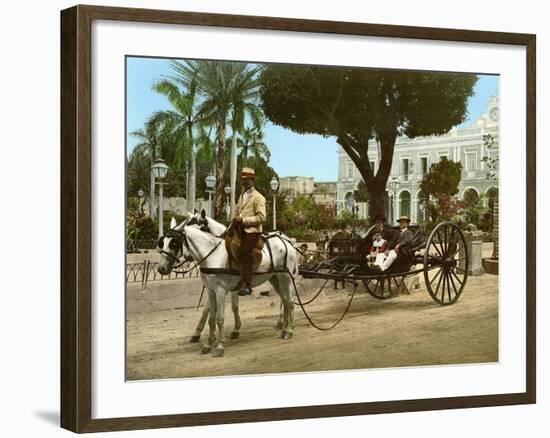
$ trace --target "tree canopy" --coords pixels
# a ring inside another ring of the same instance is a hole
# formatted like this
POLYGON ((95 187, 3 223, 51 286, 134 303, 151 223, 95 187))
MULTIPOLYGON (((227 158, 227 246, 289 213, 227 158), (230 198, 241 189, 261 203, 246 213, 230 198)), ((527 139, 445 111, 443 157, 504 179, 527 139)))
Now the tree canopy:
POLYGON ((473 74, 388 70, 340 67, 277 65, 268 65, 260 74, 262 107, 267 118, 276 124, 302 134, 318 134, 325 137, 333 136, 358 168, 368 188, 370 203, 370 215, 382 214, 384 210, 383 196, 391 168, 396 137, 402 135, 412 137, 444 134, 454 126, 463 122, 467 113, 467 103, 478 77, 473 74), (372 173, 368 155, 369 141, 375 141, 380 147, 381 154, 377 174, 372 173))
POLYGON ((452 196, 458 193, 459 189, 458 186, 461 180, 462 166, 461 162, 455 162, 444 157, 440 161, 431 165, 429 172, 425 174, 421 182, 420 187, 422 191, 433 196, 440 194, 452 196))

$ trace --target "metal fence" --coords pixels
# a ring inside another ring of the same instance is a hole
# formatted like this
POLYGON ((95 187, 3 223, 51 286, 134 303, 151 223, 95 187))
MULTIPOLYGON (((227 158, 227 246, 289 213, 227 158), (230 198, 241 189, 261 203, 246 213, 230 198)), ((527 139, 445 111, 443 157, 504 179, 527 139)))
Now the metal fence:
POLYGON ((157 247, 157 240, 153 239, 139 239, 135 240, 131 239, 126 239, 126 253, 137 253, 145 251, 146 252, 157 247))
POLYGON ((198 267, 194 267, 191 271, 185 272, 193 265, 190 263, 184 263, 176 272, 172 271, 169 275, 162 275, 157 271, 158 262, 151 262, 149 259, 139 263, 126 263, 126 283, 141 283, 142 288, 145 288, 149 281, 177 280, 187 278, 195 278, 200 275, 200 271, 198 267))

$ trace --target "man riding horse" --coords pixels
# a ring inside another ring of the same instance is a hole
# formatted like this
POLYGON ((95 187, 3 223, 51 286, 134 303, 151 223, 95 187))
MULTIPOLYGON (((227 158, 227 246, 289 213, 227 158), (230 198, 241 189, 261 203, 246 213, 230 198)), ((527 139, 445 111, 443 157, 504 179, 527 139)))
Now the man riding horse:
POLYGON ((262 224, 266 221, 266 201, 263 195, 256 190, 254 186, 255 182, 255 174, 254 169, 244 167, 242 170, 242 179, 243 191, 239 199, 236 209, 234 221, 242 226, 241 244, 239 254, 240 272, 243 285, 238 294, 242 296, 251 295, 252 291, 251 287, 253 272, 253 251, 257 246, 263 230, 262 224))

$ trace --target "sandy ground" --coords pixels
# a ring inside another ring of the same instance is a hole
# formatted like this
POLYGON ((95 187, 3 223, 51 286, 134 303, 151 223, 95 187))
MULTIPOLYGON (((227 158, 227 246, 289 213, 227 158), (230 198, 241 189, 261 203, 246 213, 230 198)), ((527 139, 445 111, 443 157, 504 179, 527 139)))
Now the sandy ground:
MULTIPOLYGON (((488 362, 498 361, 498 277, 486 274, 478 277, 470 277, 462 295, 455 305, 442 307, 433 302, 420 277, 420 287, 390 300, 380 301, 368 295, 361 284, 348 314, 341 324, 331 331, 319 331, 309 325, 300 308, 296 305, 294 337, 290 340, 280 340, 275 326, 279 308, 279 298, 271 291, 268 297, 259 294, 270 289, 267 285, 256 288, 252 297, 241 297, 240 306, 242 325, 240 338, 235 340, 227 339, 224 357, 215 358, 210 354, 200 355, 201 342, 207 337, 206 327, 200 343, 188 343, 201 312, 197 307, 202 283, 197 279, 152 282, 145 291, 141 291, 139 285, 129 285, 127 297, 127 380, 308 371, 488 362)), ((334 290, 331 284, 307 309, 314 321, 322 325, 329 325, 337 319, 347 304, 351 290, 334 290)), ((322 282, 315 280, 300 280, 298 285, 303 300, 313 294, 322 282)), ((230 332, 234 324, 228 298, 226 309, 226 335, 230 332)))

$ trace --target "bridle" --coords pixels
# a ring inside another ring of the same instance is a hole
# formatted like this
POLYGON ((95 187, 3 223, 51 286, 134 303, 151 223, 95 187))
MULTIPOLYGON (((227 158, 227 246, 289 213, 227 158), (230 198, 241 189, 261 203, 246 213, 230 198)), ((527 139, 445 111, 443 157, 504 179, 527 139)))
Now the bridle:
MULTIPOLYGON (((181 232, 175 229, 169 229, 166 233, 162 238, 162 240, 167 237, 175 238, 180 242, 179 249, 180 252, 183 252, 183 244, 185 244, 188 248, 189 246, 185 231, 181 232)), ((169 252, 164 250, 164 248, 161 248, 160 253, 174 260, 176 264, 171 269, 177 268, 181 266, 185 263, 185 259, 183 260, 169 252)))
MULTIPOLYGON (((188 249, 190 245, 185 232, 174 229, 170 229, 162 238, 168 237, 177 238, 181 243, 179 248, 182 253, 184 243, 188 249)), ((184 271, 179 271, 176 273, 183 274, 187 273, 199 266, 217 249, 224 240, 222 238, 200 261, 196 262, 193 266, 188 269, 184 271)), ((173 271, 183 265, 186 261, 168 252, 161 248, 160 253, 163 255, 167 256, 175 261, 176 263, 172 268, 173 271)))

